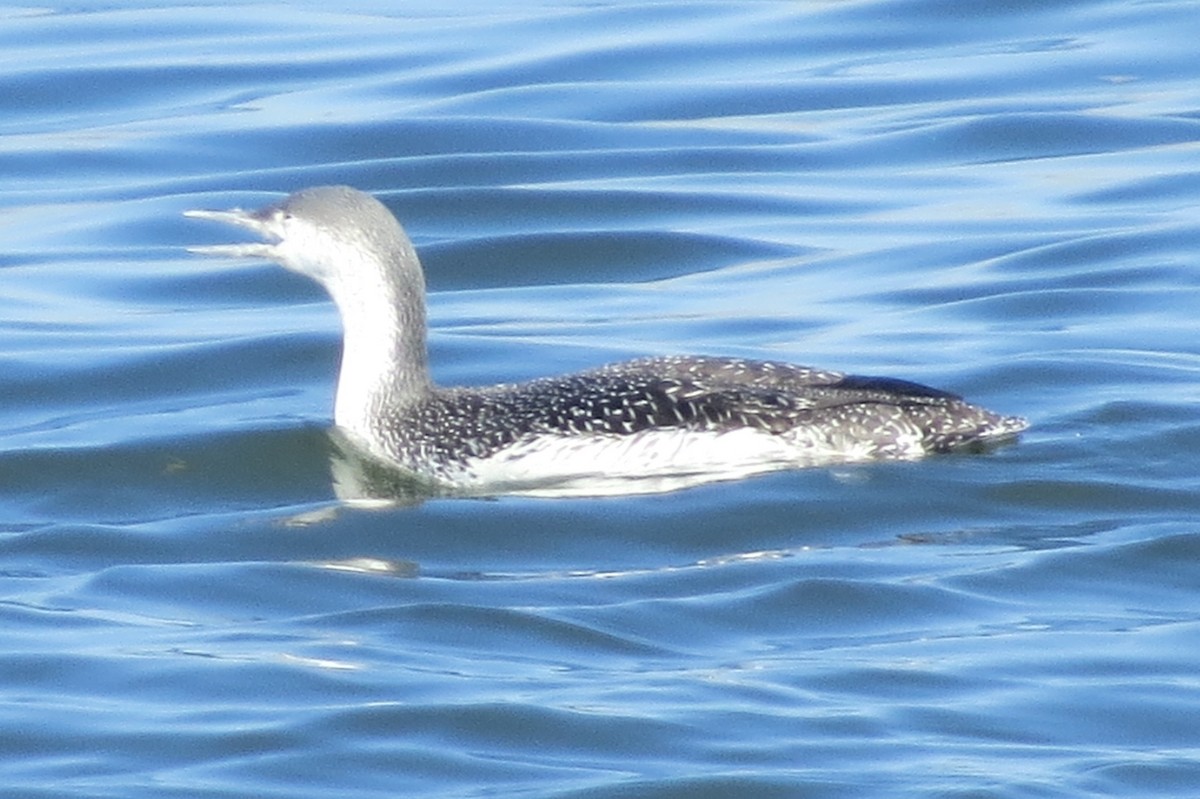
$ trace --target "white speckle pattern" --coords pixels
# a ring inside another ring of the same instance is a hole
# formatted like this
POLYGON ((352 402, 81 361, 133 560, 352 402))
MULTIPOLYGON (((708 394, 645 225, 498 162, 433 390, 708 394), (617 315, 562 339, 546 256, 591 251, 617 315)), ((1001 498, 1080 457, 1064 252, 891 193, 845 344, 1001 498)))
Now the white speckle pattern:
POLYGON ((946 393, 894 379, 858 377, 771 362, 705 357, 639 359, 572 375, 477 389, 436 390, 414 407, 377 417, 375 435, 390 458, 409 469, 455 485, 573 482, 635 480, 649 476, 704 474, 713 479, 791 467, 890 459, 908 459, 1013 435, 1025 427, 1023 420, 999 416, 946 393))
POLYGON ((255 212, 190 212, 194 216, 228 222, 252 229, 269 243, 202 248, 211 254, 265 256, 321 282, 338 305, 346 334, 335 419, 359 445, 378 458, 447 487, 476 493, 581 494, 639 493, 793 467, 890 459, 908 459, 1013 437, 1028 425, 1022 418, 998 415, 945 392, 901 380, 856 376, 776 362, 695 356, 640 359, 565 376, 479 388, 437 388, 430 381, 426 362, 423 275, 414 250, 394 217, 376 199, 346 187, 322 187, 293 194, 281 203, 255 212))

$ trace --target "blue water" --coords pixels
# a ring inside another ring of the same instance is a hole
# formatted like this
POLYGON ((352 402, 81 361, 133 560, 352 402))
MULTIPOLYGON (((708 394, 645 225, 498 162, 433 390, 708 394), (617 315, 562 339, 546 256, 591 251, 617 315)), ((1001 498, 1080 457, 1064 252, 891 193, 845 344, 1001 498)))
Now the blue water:
POLYGON ((1200 22, 1194 2, 873 2, 523 3, 362 3, 342 13, 316 3, 155 8, 149 3, 0 8, 0 794, 17 797, 689 797, 1180 797, 1200 794, 1200 320, 1200 22), (378 194, 406 224, 428 268, 434 371, 444 383, 516 380, 639 355, 696 352, 769 358, 928 382, 1033 422, 1020 443, 986 455, 786 473, 655 496, 593 500, 440 500, 389 509, 346 508, 333 498, 328 431, 339 340, 336 315, 318 288, 269 264, 192 258, 183 248, 226 239, 182 210, 258 204, 307 185, 344 182, 378 194))

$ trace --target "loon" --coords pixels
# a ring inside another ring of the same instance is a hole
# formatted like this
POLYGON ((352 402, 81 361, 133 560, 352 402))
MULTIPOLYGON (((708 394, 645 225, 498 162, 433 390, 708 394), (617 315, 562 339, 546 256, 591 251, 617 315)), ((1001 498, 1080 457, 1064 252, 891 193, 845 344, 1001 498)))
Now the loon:
POLYGON ((894 378, 858 376, 773 361, 701 356, 648 357, 563 376, 483 387, 439 387, 432 380, 428 363, 424 272, 412 243, 393 214, 373 196, 343 185, 304 189, 260 210, 192 210, 186 216, 232 224, 253 232, 261 242, 191 247, 198 254, 269 259, 320 284, 336 304, 343 326, 343 348, 335 398, 334 423, 358 450, 441 491, 466 494, 589 495, 646 493, 790 468, 912 458, 1008 440, 1028 426, 1023 418, 996 414, 941 390, 894 378))

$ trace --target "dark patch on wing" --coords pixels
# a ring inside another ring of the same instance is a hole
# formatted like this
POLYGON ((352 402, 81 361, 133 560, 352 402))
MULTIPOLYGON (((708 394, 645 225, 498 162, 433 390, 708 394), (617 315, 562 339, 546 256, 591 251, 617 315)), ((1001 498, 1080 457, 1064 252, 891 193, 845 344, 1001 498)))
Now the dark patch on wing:
POLYGON ((902 401, 907 398, 917 398, 943 400, 961 400, 958 395, 913 382, 895 378, 857 375, 846 375, 836 384, 837 388, 865 394, 864 398, 877 399, 891 398, 898 401, 902 401))

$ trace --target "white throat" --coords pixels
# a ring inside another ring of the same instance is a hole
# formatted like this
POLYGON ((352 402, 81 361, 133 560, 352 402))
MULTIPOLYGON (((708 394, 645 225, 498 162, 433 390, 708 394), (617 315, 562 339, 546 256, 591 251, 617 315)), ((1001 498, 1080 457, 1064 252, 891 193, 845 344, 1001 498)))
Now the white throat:
POLYGON ((334 420, 337 425, 368 441, 373 439, 373 420, 379 420, 387 410, 410 406, 432 390, 427 361, 423 285, 397 287, 365 253, 360 253, 363 263, 350 266, 339 274, 354 275, 352 280, 333 280, 327 287, 339 310, 343 327, 343 348, 334 408, 334 420))

